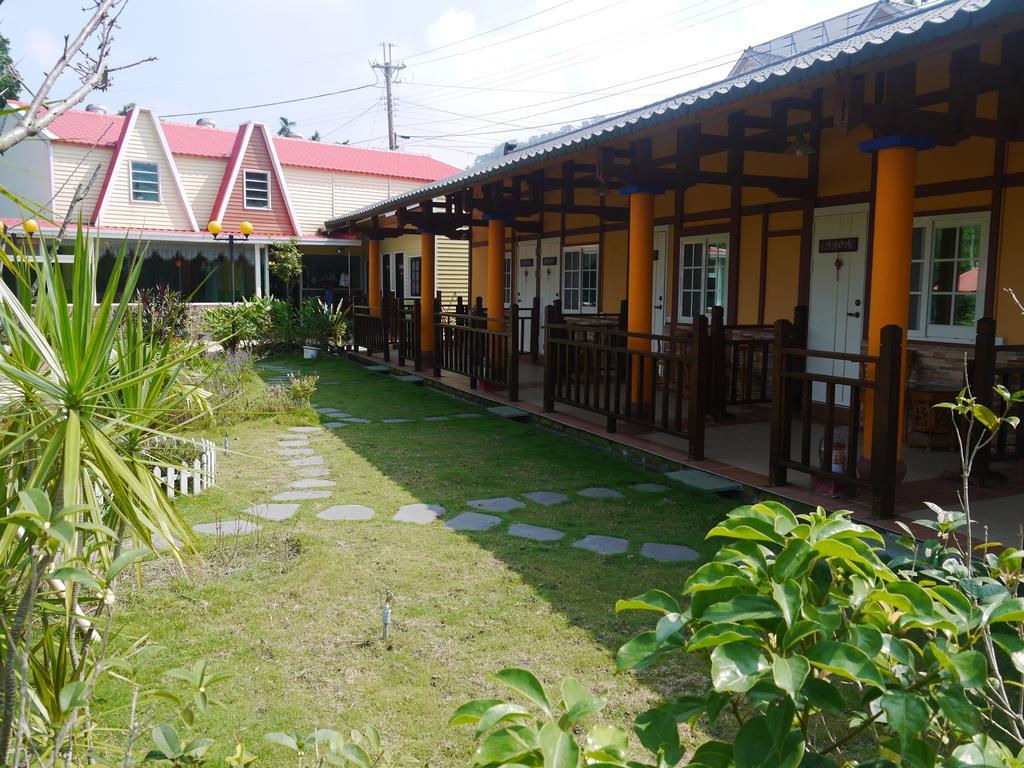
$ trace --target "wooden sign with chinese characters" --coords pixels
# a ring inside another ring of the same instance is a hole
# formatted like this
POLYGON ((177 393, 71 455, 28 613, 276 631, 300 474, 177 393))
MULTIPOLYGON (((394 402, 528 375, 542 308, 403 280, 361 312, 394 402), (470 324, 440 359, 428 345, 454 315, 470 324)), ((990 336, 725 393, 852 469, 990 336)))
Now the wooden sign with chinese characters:
POLYGON ((524 268, 534 267, 534 259, 530 258, 531 259, 520 259, 520 266, 524 268))
POLYGON ((828 238, 819 240, 818 253, 840 253, 857 252, 859 245, 859 237, 841 237, 839 238, 828 238))
POLYGON ((558 264, 558 257, 542 257, 542 264, 545 266, 553 266, 558 264))

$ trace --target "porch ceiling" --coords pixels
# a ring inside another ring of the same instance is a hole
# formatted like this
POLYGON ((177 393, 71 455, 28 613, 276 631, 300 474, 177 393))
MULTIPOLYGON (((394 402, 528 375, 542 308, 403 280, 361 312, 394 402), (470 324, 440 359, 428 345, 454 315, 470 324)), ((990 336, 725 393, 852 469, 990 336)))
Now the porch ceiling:
POLYGON ((659 101, 543 142, 514 151, 494 162, 478 166, 325 222, 326 231, 330 232, 377 215, 392 213, 402 207, 506 175, 511 171, 641 131, 656 125, 699 113, 716 106, 776 90, 796 82, 848 67, 935 39, 945 37, 1017 11, 1020 7, 1011 0, 948 0, 924 6, 918 11, 872 29, 833 40, 811 50, 752 71, 659 101))

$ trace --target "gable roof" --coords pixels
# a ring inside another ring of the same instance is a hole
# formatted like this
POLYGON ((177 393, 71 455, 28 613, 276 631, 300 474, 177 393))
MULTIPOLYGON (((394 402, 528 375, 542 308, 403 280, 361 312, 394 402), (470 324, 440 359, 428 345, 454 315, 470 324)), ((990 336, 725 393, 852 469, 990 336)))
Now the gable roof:
MULTIPOLYGON (((365 148, 273 136, 272 141, 282 165, 332 171, 403 178, 421 181, 432 181, 458 172, 458 168, 425 155, 388 150, 365 148)), ((47 127, 47 132, 54 140, 66 143, 115 148, 128 117, 78 110, 68 110, 47 127)), ((172 155, 228 159, 238 131, 159 120, 172 155)))
POLYGON ((364 207, 325 222, 327 232, 374 215, 389 213, 402 206, 503 176, 514 170, 704 111, 710 108, 776 89, 900 50, 1020 11, 1020 0, 939 0, 916 8, 913 12, 866 31, 851 34, 735 77, 730 77, 602 120, 544 141, 522 147, 498 159, 478 165, 444 179, 422 185, 400 195, 364 207))
POLYGON ((174 188, 183 207, 187 220, 193 231, 198 231, 197 223, 168 144, 167 139, 161 127, 161 122, 151 110, 135 106, 124 119, 104 181, 100 192, 92 219, 92 224, 100 224, 116 179, 123 171, 124 160, 123 153, 128 139, 137 125, 139 116, 142 115, 151 120, 163 154, 170 170, 174 188))

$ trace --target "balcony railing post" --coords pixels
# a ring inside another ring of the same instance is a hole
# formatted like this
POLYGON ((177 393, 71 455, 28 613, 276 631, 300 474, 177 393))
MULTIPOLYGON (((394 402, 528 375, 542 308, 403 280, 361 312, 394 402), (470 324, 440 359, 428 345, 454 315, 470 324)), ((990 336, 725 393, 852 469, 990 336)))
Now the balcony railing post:
POLYGON ((887 325, 881 330, 880 350, 875 372, 873 431, 871 453, 872 508, 875 515, 882 517, 894 516, 898 453, 898 434, 902 431, 897 428, 900 410, 902 371, 902 329, 896 325, 887 325))
POLYGON ((789 366, 784 351, 792 333, 792 325, 788 320, 777 320, 773 327, 774 335, 772 353, 773 362, 772 381, 773 394, 770 430, 769 485, 776 486, 786 485, 788 481, 787 469, 780 461, 789 458, 789 436, 792 400, 791 400, 789 383, 785 375, 789 366))
MULTIPOLYGON (((794 309, 794 319, 789 329, 787 345, 794 348, 807 349, 808 344, 809 320, 808 307, 804 305, 796 305, 794 309)), ((795 372, 806 372, 807 357, 795 356, 790 361, 788 370, 795 372)), ((795 413, 799 413, 802 406, 798 391, 794 389, 791 394, 794 400, 791 404, 795 413)))
POLYGON ((509 322, 507 331, 508 347, 507 380, 508 398, 511 402, 519 400, 518 385, 519 353, 519 306, 513 302, 509 309, 509 322))
POLYGON ((555 306, 550 305, 545 308, 544 366, 543 411, 548 412, 554 411, 554 398, 558 353, 553 351, 552 338, 552 325, 556 322, 557 310, 555 306))
POLYGON ((413 354, 414 370, 418 372, 422 370, 422 353, 421 332, 422 328, 421 307, 421 299, 415 299, 413 305, 413 354))
POLYGON ((539 357, 539 337, 541 318, 541 310, 540 297, 535 295, 531 307, 530 338, 529 342, 530 346, 530 352, 533 362, 537 364, 539 357))
POLYGON ((705 455, 705 415, 707 411, 707 397, 706 384, 708 380, 704 374, 709 362, 708 337, 708 321, 704 315, 699 315, 693 319, 688 380, 688 421, 687 425, 688 443, 688 455, 691 460, 702 460, 705 455))
POLYGON ((726 333, 724 325, 724 308, 720 306, 714 306, 711 313, 710 334, 710 368, 708 377, 710 381, 709 398, 709 413, 715 421, 720 421, 725 415, 726 409, 725 398, 726 400, 725 373, 727 363, 726 356, 726 333))
MULTIPOLYGON (((433 376, 438 379, 441 375, 441 369, 442 363, 447 351, 444 347, 445 341, 443 337, 442 314, 442 299, 439 291, 433 300, 433 311, 432 315, 433 321, 434 352, 433 357, 433 376)), ((461 296, 458 303, 461 305, 461 296)))
MULTIPOLYGON (((992 410, 994 389, 996 382, 996 324, 994 318, 984 317, 977 321, 973 368, 970 383, 973 395, 979 403, 992 410)), ((979 451, 973 466, 976 478, 981 485, 986 485, 989 480, 989 471, 992 453, 990 443, 979 451)), ((959 426, 954 418, 954 428, 958 430, 959 426)))
POLYGON ((408 333, 404 302, 398 304, 396 313, 397 323, 397 361, 399 366, 404 366, 406 358, 408 339, 408 333))

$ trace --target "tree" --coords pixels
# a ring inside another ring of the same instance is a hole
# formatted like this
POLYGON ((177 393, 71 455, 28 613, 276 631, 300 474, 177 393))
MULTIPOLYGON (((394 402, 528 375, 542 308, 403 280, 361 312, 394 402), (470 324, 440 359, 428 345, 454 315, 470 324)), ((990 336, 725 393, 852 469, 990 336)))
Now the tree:
POLYGON ((15 100, 19 98, 21 91, 20 76, 14 66, 10 53, 10 40, 0 34, 0 99, 15 100))
POLYGON ((277 135, 284 137, 295 137, 296 135, 293 129, 297 126, 297 122, 290 120, 286 117, 279 117, 280 123, 277 135))
MULTIPOLYGON (((20 119, 0 134, 0 154, 21 141, 41 132, 62 114, 80 103, 94 90, 106 90, 111 86, 113 73, 149 62, 156 57, 148 57, 122 66, 111 66, 110 56, 120 15, 128 0, 91 0, 92 14, 75 36, 66 35, 62 52, 39 86, 35 90, 29 103, 19 110, 20 119), (72 71, 78 75, 80 84, 65 97, 56 99, 50 93, 63 75, 72 71), (90 53, 86 47, 91 44, 94 49, 90 53)), ((7 67, 7 75, 13 71, 7 67)), ((19 79, 21 86, 26 85, 19 79)))
POLYGON ((321 141, 321 137, 320 133, 317 129, 310 137, 310 140, 318 142, 321 141))
POLYGON ((301 277, 303 266, 303 256, 298 247, 298 241, 295 237, 287 240, 275 242, 270 245, 270 255, 269 268, 272 274, 285 283, 287 300, 291 299, 292 286, 301 277))
POLYGON ((123 116, 127 115, 133 109, 136 107, 136 102, 132 101, 124 104, 118 112, 117 114, 123 116))

